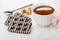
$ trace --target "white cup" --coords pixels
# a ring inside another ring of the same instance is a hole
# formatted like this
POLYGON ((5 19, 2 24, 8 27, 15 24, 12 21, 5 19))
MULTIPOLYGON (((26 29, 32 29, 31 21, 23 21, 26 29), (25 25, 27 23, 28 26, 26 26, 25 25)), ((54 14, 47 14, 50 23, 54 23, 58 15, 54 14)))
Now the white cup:
MULTIPOLYGON (((53 13, 48 15, 42 15, 36 14, 34 11, 32 15, 33 15, 33 18, 38 25, 43 26, 47 26, 53 24, 56 26, 58 24, 58 20, 56 17, 55 18, 53 13), (56 21, 56 24, 52 23, 52 21, 53 17, 56 21)), ((44 5, 52 6, 44 3, 37 3, 39 4, 35 4, 33 7, 33 11, 36 7, 44 5)), ((54 7, 53 6, 53 8, 54 8, 54 7)))

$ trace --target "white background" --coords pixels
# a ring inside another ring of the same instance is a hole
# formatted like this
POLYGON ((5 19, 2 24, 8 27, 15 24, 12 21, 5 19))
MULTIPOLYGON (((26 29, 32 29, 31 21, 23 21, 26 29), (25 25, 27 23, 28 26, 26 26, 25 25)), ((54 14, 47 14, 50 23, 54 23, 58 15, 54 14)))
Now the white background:
POLYGON ((55 14, 59 19, 60 17, 60 2, 59 4, 60 0, 0 0, 0 40, 60 40, 60 22, 56 27, 52 28, 54 27, 45 27, 47 28, 37 26, 34 21, 33 24, 33 25, 31 34, 23 34, 11 33, 7 31, 7 28, 4 24, 4 23, 7 18, 7 17, 4 13, 4 11, 10 10, 10 11, 14 9, 19 8, 23 6, 27 5, 31 3, 35 4, 38 3, 42 2, 46 3, 50 3, 55 6, 56 6, 57 12, 55 14))

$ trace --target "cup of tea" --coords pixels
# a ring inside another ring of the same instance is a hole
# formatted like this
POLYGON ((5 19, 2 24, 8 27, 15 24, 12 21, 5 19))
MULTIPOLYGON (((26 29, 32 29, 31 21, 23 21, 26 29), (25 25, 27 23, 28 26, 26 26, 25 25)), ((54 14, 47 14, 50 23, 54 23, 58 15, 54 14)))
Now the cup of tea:
POLYGON ((37 3, 39 4, 35 4, 33 7, 33 15, 32 13, 33 17, 33 18, 38 25, 42 26, 46 26, 51 25, 56 26, 57 25, 59 20, 54 16, 55 8, 53 6, 42 3, 37 3), (55 22, 55 23, 52 22, 53 18, 55 22))

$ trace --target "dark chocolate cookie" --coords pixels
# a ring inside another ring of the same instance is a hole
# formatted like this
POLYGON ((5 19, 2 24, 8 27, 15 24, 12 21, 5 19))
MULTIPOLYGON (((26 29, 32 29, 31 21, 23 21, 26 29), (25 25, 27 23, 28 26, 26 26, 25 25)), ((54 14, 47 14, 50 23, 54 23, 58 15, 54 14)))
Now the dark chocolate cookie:
POLYGON ((9 16, 6 21, 5 24, 7 26, 9 26, 8 29, 9 32, 21 33, 25 34, 29 34, 31 31, 32 21, 31 23, 31 18, 28 17, 24 15, 19 13, 15 13, 13 16, 9 16))

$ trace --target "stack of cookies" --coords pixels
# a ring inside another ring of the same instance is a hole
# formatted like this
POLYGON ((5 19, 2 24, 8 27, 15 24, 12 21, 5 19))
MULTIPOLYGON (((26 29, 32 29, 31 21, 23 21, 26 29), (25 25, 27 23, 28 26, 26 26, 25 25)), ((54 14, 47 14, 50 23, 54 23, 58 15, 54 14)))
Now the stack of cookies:
POLYGON ((31 18, 28 17, 22 14, 17 12, 16 14, 15 12, 15 14, 8 17, 5 23, 6 26, 9 26, 8 29, 9 32, 21 33, 25 34, 29 34, 31 31, 32 21, 31 23, 31 18))

